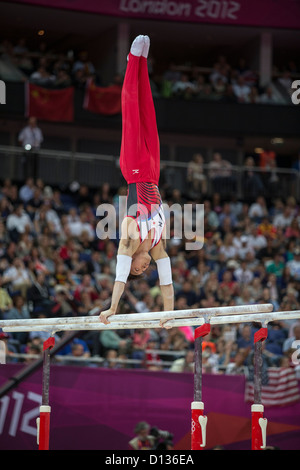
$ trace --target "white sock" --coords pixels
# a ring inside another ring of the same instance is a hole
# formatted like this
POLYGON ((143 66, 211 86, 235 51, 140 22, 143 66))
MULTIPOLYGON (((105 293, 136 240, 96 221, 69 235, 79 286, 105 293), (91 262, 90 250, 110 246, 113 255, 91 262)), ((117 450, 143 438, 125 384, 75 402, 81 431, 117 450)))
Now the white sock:
POLYGON ((134 40, 131 46, 130 53, 133 55, 140 57, 142 53, 144 45, 144 36, 142 35, 138 35, 134 40))
POLYGON ((150 38, 148 36, 144 36, 144 46, 142 52, 142 56, 146 58, 148 57, 149 48, 150 46, 150 38))

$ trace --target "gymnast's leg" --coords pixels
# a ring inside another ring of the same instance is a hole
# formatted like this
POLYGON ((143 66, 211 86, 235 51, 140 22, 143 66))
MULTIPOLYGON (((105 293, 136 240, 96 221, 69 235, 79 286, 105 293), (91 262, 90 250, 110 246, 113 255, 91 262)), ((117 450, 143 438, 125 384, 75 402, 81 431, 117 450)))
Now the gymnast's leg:
POLYGON ((149 78, 147 62, 148 51, 150 44, 149 36, 144 36, 145 44, 139 64, 138 90, 139 94, 139 108, 141 131, 144 144, 147 150, 147 160, 145 165, 143 168, 143 181, 158 184, 160 173, 160 146, 156 119, 156 115, 149 78))
POLYGON ((142 146, 141 129, 139 103, 138 85, 139 65, 140 58, 144 45, 144 36, 138 36, 133 42, 128 57, 128 61, 122 91, 122 136, 120 158, 120 166, 123 175, 128 184, 140 181, 140 175, 139 160, 141 156, 142 146))
POLYGON ((128 62, 122 92, 122 138, 120 160, 121 171, 128 184, 142 182, 147 182, 158 184, 160 169, 160 158, 159 141, 157 128, 155 111, 149 79, 147 63, 147 59, 150 42, 148 36, 139 36, 133 41, 128 58, 128 62))

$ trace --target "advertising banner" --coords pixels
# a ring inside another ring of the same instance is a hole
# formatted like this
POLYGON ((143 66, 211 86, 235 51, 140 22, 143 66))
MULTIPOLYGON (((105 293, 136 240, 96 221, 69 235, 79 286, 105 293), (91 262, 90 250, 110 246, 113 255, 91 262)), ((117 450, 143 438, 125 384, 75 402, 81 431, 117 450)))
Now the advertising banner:
POLYGON ((226 24, 248 26, 256 26, 284 28, 300 28, 300 3, 294 0, 264 0, 264 2, 257 0, 148 0, 91 0, 87 2, 83 0, 15 0, 15 2, 91 13, 128 18, 137 18, 172 21, 179 21, 199 23, 226 24))
MULTIPOLYGON (((193 400, 193 373, 182 373, 158 372, 142 370, 111 370, 103 368, 52 365, 50 376, 50 394, 49 399, 51 408, 50 433, 50 450, 129 450, 128 443, 134 436, 134 428, 139 421, 146 421, 152 426, 173 434, 174 448, 178 450, 191 450, 191 404, 193 400)), ((207 434, 206 449, 219 445, 227 449, 251 450, 251 404, 245 401, 245 377, 240 375, 217 375, 203 374, 203 393, 204 411, 207 416, 207 434)), ((33 374, 6 395, 0 399, 0 449, 37 449, 36 436, 36 419, 39 415, 42 389, 42 370, 33 374)), ((267 445, 277 445, 280 449, 293 450, 300 450, 300 401, 286 406, 266 407, 265 416, 268 420, 267 433, 267 445)), ((0 387, 22 368, 21 364, 0 365, 0 387)))

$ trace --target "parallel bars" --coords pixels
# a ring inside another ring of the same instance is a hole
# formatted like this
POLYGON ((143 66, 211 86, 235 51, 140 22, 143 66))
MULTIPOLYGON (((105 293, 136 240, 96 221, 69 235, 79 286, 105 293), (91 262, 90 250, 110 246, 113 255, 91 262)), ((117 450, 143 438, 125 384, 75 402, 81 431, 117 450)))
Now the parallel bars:
MULTIPOLYGON (((15 320, 0 320, 0 328, 5 332, 17 332, 44 331, 48 332, 53 336, 55 332, 71 330, 141 329, 148 328, 191 326, 199 326, 195 330, 195 362, 194 385, 194 400, 191 407, 192 411, 191 450, 199 450, 204 448, 206 443, 206 431, 207 417, 203 415, 204 405, 202 401, 202 338, 209 334, 211 325, 255 322, 264 326, 255 335, 255 390, 254 403, 251 408, 252 416, 252 449, 257 450, 265 448, 266 442, 266 429, 267 421, 263 416, 263 406, 261 402, 261 356, 262 350, 261 345, 267 336, 267 324, 275 320, 287 320, 300 318, 300 311, 273 312, 273 304, 259 304, 257 305, 248 305, 175 311, 153 312, 124 315, 116 315, 109 317, 110 324, 106 325, 100 322, 98 316, 95 315, 98 309, 93 309, 90 316, 82 317, 51 318, 15 320)), ((49 378, 50 372, 49 349, 55 344, 45 341, 44 346, 43 385, 43 402, 40 408, 40 417, 38 421, 38 440, 43 443, 41 448, 45 450, 49 449, 50 406, 48 402, 49 392, 49 378)))

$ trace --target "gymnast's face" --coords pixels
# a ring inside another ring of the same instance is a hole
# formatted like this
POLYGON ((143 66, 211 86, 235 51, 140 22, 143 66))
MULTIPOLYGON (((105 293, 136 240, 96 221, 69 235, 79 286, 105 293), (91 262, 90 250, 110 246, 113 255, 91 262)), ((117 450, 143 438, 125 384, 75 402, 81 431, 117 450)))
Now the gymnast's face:
POLYGON ((138 254, 133 256, 130 273, 133 275, 139 275, 141 274, 149 267, 151 259, 150 255, 147 253, 140 253, 138 254))

